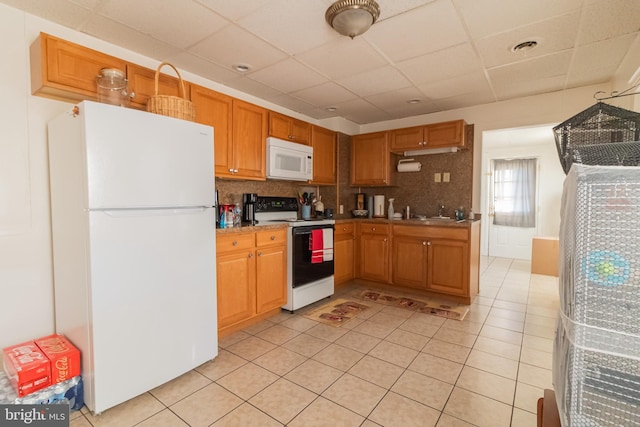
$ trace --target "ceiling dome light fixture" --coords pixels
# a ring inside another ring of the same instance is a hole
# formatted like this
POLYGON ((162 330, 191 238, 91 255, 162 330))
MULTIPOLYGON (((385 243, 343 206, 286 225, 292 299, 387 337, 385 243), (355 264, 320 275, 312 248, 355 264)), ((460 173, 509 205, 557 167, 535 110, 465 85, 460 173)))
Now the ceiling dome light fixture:
POLYGON ((366 32, 376 21, 380 14, 380 9, 375 0, 340 0, 333 3, 327 10, 325 14, 326 20, 332 28, 341 34, 350 37, 351 39, 366 32))

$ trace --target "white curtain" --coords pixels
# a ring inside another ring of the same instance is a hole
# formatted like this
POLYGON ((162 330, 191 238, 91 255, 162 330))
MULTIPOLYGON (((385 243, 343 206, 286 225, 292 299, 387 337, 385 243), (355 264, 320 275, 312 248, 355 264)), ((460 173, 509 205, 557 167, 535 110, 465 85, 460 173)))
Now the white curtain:
POLYGON ((498 225, 517 227, 535 227, 536 179, 537 161, 534 157, 529 159, 493 159, 494 167, 494 215, 493 224, 498 225))

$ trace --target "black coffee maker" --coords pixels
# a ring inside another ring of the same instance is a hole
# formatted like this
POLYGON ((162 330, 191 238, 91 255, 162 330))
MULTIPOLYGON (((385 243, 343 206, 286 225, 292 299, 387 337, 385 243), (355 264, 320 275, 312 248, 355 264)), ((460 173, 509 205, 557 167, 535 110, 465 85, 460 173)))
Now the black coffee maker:
POLYGON ((243 200, 243 219, 242 224, 251 226, 259 223, 255 219, 255 205, 257 202, 258 195, 255 193, 243 193, 242 202, 243 200))

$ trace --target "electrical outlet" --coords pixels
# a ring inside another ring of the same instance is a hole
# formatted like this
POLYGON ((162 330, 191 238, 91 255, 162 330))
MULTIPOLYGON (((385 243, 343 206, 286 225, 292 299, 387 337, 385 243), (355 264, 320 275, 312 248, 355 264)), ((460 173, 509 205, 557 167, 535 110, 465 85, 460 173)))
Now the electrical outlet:
POLYGON ((450 182, 450 174, 449 172, 445 172, 444 174, 443 172, 443 182, 450 182))
POLYGON ((343 205, 339 205, 339 214, 344 214, 344 207, 343 205))
POLYGON ((434 182, 438 183, 441 182, 441 173, 435 173, 434 176, 434 182))

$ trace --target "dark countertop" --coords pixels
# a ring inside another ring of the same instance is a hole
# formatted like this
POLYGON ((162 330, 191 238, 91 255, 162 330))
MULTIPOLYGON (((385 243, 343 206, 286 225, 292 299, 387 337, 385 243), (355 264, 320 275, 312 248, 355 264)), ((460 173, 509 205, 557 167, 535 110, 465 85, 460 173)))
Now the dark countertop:
POLYGON ((408 219, 410 220, 401 219, 389 220, 385 218, 358 218, 354 217, 352 218, 346 218, 336 219, 336 224, 343 222, 371 222, 383 224, 401 225, 430 226, 457 227, 469 227, 473 223, 481 221, 479 220, 469 220, 467 219, 460 222, 453 220, 429 219, 424 220, 416 219, 408 219))

